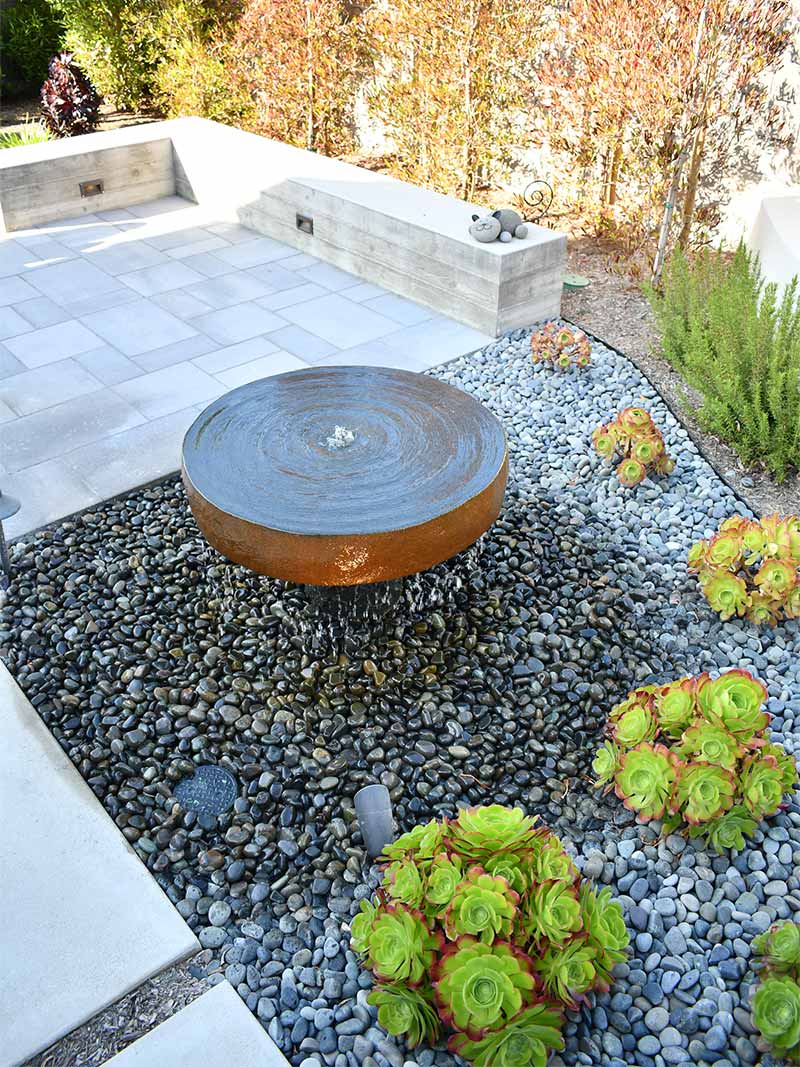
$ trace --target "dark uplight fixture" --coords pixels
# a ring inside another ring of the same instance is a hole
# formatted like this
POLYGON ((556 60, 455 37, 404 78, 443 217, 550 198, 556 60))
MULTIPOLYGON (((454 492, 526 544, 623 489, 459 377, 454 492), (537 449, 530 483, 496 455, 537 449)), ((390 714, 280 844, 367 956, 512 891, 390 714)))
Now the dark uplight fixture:
POLYGON ((7 544, 3 527, 3 522, 14 515, 20 510, 21 504, 15 497, 5 494, 0 491, 0 568, 7 581, 10 576, 11 570, 7 544))

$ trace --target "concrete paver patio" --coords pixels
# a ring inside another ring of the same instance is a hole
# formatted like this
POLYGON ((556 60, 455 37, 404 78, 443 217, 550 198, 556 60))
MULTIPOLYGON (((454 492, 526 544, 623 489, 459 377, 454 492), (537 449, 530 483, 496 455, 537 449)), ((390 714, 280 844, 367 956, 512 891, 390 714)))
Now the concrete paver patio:
POLYGON ((0 842, 0 912, 7 917, 0 932, 0 1067, 15 1067, 147 979, 200 948, 196 939, 84 781, 4 667, 0 663, 0 811, 4 828, 0 842))
POLYGON ((199 411, 221 393, 257 378, 316 364, 373 363, 420 371, 489 343, 488 336, 239 225, 209 218, 207 210, 175 196, 141 205, 19 231, 0 240, 0 488, 21 498, 24 507, 5 527, 9 538, 177 469, 183 433, 199 411))

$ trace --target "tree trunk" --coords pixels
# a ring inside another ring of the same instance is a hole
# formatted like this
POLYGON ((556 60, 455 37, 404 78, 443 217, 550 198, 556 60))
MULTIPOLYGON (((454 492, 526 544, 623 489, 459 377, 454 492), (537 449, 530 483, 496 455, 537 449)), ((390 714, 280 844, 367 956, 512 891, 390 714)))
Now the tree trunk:
POLYGON ((696 200, 706 132, 704 124, 697 133, 693 148, 684 197, 682 213, 682 224, 678 239, 679 248, 685 249, 689 241, 696 200))
POLYGON ((313 32, 309 7, 307 2, 306 7, 306 91, 307 95, 306 102, 306 148, 311 151, 315 150, 316 144, 315 115, 315 82, 314 51, 312 41, 313 32))
POLYGON ((657 248, 652 270, 652 284, 657 285, 660 281, 664 263, 672 220, 677 200, 683 169, 687 156, 688 146, 680 152, 674 164, 672 176, 660 228, 657 248))
POLYGON ((620 137, 615 144, 612 157, 609 178, 608 189, 607 204, 613 206, 617 198, 617 187, 622 161, 622 139, 620 137))

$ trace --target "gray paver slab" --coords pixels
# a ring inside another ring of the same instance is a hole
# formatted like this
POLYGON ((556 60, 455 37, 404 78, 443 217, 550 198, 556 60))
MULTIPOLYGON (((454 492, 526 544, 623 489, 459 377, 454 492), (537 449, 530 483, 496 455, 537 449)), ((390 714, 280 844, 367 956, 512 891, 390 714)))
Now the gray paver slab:
POLYGON ((137 410, 110 389, 103 389, 0 425, 0 455, 8 470, 17 471, 65 454, 73 449, 142 423, 145 419, 137 410))
MULTIPOLYGON (((252 302, 246 302, 195 317, 191 321, 196 328, 203 331, 221 344, 232 344, 279 329, 285 325, 284 319, 252 302)), ((247 247, 245 244, 237 247, 247 247)))
POLYGON ((306 303, 282 309, 281 314, 286 318, 339 348, 346 348, 377 339, 397 330, 398 323, 360 304, 355 304, 334 292, 306 303))
POLYGON ((38 295, 37 291, 29 286, 34 296, 15 305, 15 310, 35 328, 39 328, 59 323, 67 320, 70 316, 69 312, 62 306, 57 304, 45 296, 38 295))
POLYGON ((104 1067, 197 1067, 202 1064, 206 1067, 288 1067, 286 1060, 229 983, 221 982, 208 992, 200 996, 180 1011, 108 1061, 104 1067))
POLYGON ((183 363, 155 371, 114 387, 119 395, 149 419, 154 419, 197 403, 210 401, 223 391, 216 380, 191 363, 183 363))
POLYGON ((147 300, 141 299, 128 303, 83 316, 81 321, 103 339, 128 356, 135 356, 193 336, 196 331, 185 323, 147 300))
POLYGON ((62 458, 54 458, 13 473, 3 473, 2 489, 21 500, 22 507, 19 512, 3 524, 8 539, 12 539, 32 529, 36 529, 53 521, 97 503, 100 499, 74 471, 70 470, 62 458))
POLYGON ((0 926, 0 1005, 0 1067, 13 1067, 35 1054, 152 975, 199 948, 195 938, 39 718, 4 666, 0 666, 0 808, 3 814, 3 832, 0 836, 0 902, 2 913, 15 919, 0 926))
POLYGON ((72 301, 88 297, 96 298, 102 294, 120 290, 122 287, 116 279, 86 260, 78 258, 74 260, 43 266, 26 274, 25 279, 43 295, 47 296, 59 304, 67 304, 72 301))
POLYGON ((28 370, 0 381, 0 399, 19 415, 27 415, 100 389, 103 385, 86 368, 73 359, 68 358, 46 366, 28 370))
POLYGON ((176 471, 180 468, 181 447, 184 435, 205 404, 199 404, 169 414, 132 429, 70 452, 61 461, 72 476, 88 486, 97 499, 105 499, 176 471))
POLYGON ((75 320, 36 329, 28 328, 28 332, 5 340, 6 347, 27 367, 31 369, 55 362, 100 347, 102 343, 101 339, 86 326, 75 320))
POLYGON ((253 381, 294 370, 305 369, 308 365, 297 357, 285 352, 278 351, 253 361, 236 366, 217 374, 217 378, 228 389, 233 389, 253 381))

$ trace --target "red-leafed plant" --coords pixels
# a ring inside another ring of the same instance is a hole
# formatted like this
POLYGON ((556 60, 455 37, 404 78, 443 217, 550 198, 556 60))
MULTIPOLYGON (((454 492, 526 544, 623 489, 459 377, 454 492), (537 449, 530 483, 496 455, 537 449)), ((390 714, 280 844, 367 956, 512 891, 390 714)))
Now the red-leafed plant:
POLYGON ((88 77, 73 60, 72 52, 62 52, 53 57, 49 65, 49 75, 41 88, 41 110, 43 121, 50 133, 57 137, 66 137, 91 132, 97 127, 101 97, 88 77))

